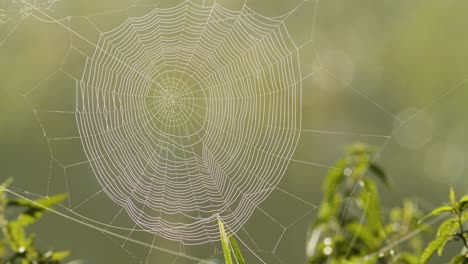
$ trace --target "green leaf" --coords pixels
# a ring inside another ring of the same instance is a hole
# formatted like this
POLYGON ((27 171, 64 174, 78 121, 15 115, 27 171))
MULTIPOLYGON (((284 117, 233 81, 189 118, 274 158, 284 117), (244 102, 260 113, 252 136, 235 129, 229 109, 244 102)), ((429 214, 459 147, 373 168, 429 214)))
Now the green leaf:
POLYGON ((49 208, 60 203, 65 200, 68 196, 66 193, 61 193, 63 194, 59 194, 51 196, 47 198, 42 198, 35 201, 35 202, 41 206, 48 208, 49 208))
POLYGON ((450 190, 450 201, 453 209, 454 207, 455 209, 456 200, 455 193, 453 187, 451 187, 450 190))
MULTIPOLYGON (((437 231, 437 236, 442 236, 449 237, 453 235, 457 230, 459 226, 456 220, 452 219, 447 219, 440 224, 437 231)), ((438 249, 438 255, 441 256, 445 247, 446 243, 450 240, 448 239, 447 239, 443 242, 442 242, 438 249)))
POLYGON ((24 227, 34 223, 41 218, 43 214, 42 211, 32 210, 28 210, 28 211, 18 216, 17 221, 20 224, 24 227))
POLYGON ((50 259, 56 261, 60 261, 64 259, 70 255, 70 251, 56 251, 58 252, 53 252, 50 257, 50 259))
POLYGON ((442 222, 439 226, 437 232, 437 236, 446 235, 453 235, 454 232, 457 231, 458 227, 459 227, 457 221, 454 219, 450 218, 442 222))
POLYGON ((448 238, 444 240, 440 245, 437 250, 438 256, 442 256, 442 254, 444 250, 445 246, 449 240, 448 238))
POLYGON ((364 208, 362 208, 365 212, 365 214, 369 228, 376 232, 382 232, 384 228, 383 226, 380 199, 378 194, 378 190, 376 184, 367 178, 365 178, 361 181, 364 183, 364 187, 365 191, 360 193, 359 196, 363 203, 364 208))
POLYGON ((31 249, 33 247, 33 243, 35 238, 35 234, 33 233, 29 234, 29 235, 26 240, 26 245, 27 249, 31 249))
POLYGON ((319 213, 319 217, 316 222, 317 223, 312 226, 314 226, 323 222, 324 222, 328 223, 332 218, 338 214, 341 208, 343 202, 343 198, 339 195, 336 195, 334 199, 333 200, 332 198, 330 202, 324 200, 320 206, 319 213))
POLYGON ((427 219, 428 218, 439 215, 439 214, 447 212, 451 212, 452 211, 452 207, 447 205, 443 206, 442 206, 435 209, 430 213, 419 220, 418 223, 420 223, 427 219))
POLYGON ((0 186, 0 204, 2 204, 2 206, 6 203, 7 203, 8 200, 6 196, 5 191, 11 183, 13 181, 12 178, 8 178, 7 180, 3 182, 0 186))
POLYGON ((12 250, 16 252, 22 251, 26 248, 27 244, 27 240, 25 232, 22 225, 16 222, 17 221, 12 221, 7 224, 8 237, 9 237, 11 243, 10 244, 12 250))
POLYGON ((468 258, 463 255, 458 255, 454 257, 453 257, 451 261, 451 264, 468 264, 468 258))
POLYGON ((372 249, 376 249, 380 246, 380 241, 367 227, 360 223, 356 222, 352 222, 346 226, 347 230, 354 236, 358 238, 370 248, 372 249))
POLYGON ((237 243, 235 239, 231 234, 229 237, 230 244, 232 248, 236 259, 238 263, 239 264, 245 264, 245 260, 237 243))
POLYGON ((324 181, 323 186, 323 191, 325 196, 324 200, 328 202, 332 201, 336 195, 338 188, 339 185, 343 182, 344 176, 344 171, 347 166, 347 163, 345 159, 338 161, 329 172, 324 181))
POLYGON ((13 180, 11 177, 9 178, 3 182, 0 186, 0 192, 2 192, 8 188, 9 186, 13 181, 13 180))
POLYGON ((447 235, 441 235, 443 236, 439 236, 428 244, 423 253, 421 257, 421 264, 426 264, 429 259, 435 252, 437 250, 443 245, 447 242, 445 241, 447 240, 451 237, 447 235))
POLYGON ((33 201, 28 200, 24 199, 17 199, 9 201, 8 204, 10 206, 16 206, 25 207, 28 209, 17 217, 17 222, 24 227, 34 223, 42 217, 43 213, 46 209, 51 207, 63 201, 68 196, 65 194, 58 194, 60 195, 55 195, 48 198, 43 198, 33 201))
POLYGON ((225 263, 226 264, 233 264, 227 235, 225 231, 224 225, 218 214, 218 221, 219 229, 221 240, 224 255, 225 263))
POLYGON ((462 211, 468 208, 468 195, 466 195, 462 197, 456 204, 456 206, 455 206, 458 211, 462 211))
POLYGON ((44 210, 53 206, 60 203, 68 197, 69 196, 65 193, 61 193, 63 194, 54 195, 46 198, 42 198, 32 201, 34 200, 18 199, 10 200, 8 203, 9 206, 18 206, 37 209, 41 209, 44 210))
POLYGON ((386 185, 384 186, 390 187, 390 181, 387 175, 382 168, 378 165, 374 163, 371 163, 369 167, 369 171, 370 170, 386 185))
POLYGON ((463 223, 467 221, 468 221, 468 211, 463 211, 462 214, 461 219, 463 223))
POLYGON ((351 155, 368 155, 374 151, 375 150, 371 147, 365 144, 361 143, 357 143, 347 147, 347 152, 351 155))
POLYGON ((368 157, 360 157, 360 159, 356 165, 354 167, 352 175, 355 180, 361 180, 364 176, 364 174, 368 171, 369 167, 369 161, 368 157))

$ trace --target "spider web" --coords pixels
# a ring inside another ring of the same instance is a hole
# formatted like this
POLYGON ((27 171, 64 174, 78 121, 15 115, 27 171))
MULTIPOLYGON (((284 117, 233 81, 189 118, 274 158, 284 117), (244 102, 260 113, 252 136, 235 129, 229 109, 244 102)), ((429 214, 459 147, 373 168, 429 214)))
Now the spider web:
POLYGON ((33 186, 12 188, 12 192, 23 197, 46 197, 58 191, 69 192, 68 204, 54 212, 62 217, 102 232, 129 254, 137 262, 149 262, 161 253, 174 263, 186 261, 194 263, 220 254, 217 218, 221 218, 229 231, 235 235, 248 258, 254 263, 286 263, 280 253, 289 249, 288 241, 294 232, 305 232, 297 226, 309 223, 318 206, 293 191, 294 183, 282 178, 290 168, 305 166, 314 174, 323 175, 332 165, 295 158, 297 153, 304 152, 299 143, 300 137, 319 135, 334 138, 366 138, 380 146, 376 159, 401 126, 415 116, 402 120, 358 90, 351 89, 352 93, 401 125, 388 135, 302 128, 302 85, 318 72, 324 72, 338 81, 342 81, 316 59, 316 66, 312 71, 305 66, 300 55, 303 50, 313 50, 313 35, 297 45, 286 23, 305 8, 314 22, 320 1, 300 2, 282 16, 265 16, 251 8, 245 2, 235 8, 228 8, 217 2, 211 3, 188 1, 168 5, 127 3, 127 7, 86 15, 57 16, 51 9, 58 3, 49 1, 39 4, 14 1, 15 9, 0 10, 0 21, 11 26, 0 43, 0 47, 12 36, 18 25, 29 19, 46 24, 53 24, 65 32, 67 43, 57 69, 21 95, 32 109, 46 140, 50 160, 45 189, 34 190, 33 186), (22 14, 18 22, 10 19, 11 10, 16 10, 22 14), (278 203, 285 207, 282 214, 277 213, 278 203), (149 251, 144 258, 140 248, 149 251))
POLYGON ((300 88, 297 54, 291 41, 284 37, 287 33, 280 21, 263 18, 246 7, 237 13, 215 4, 210 7, 198 6, 189 1, 170 9, 156 9, 144 17, 132 18, 114 30, 102 34, 93 57, 86 60, 85 72, 77 90, 77 102, 76 117, 81 139, 89 161, 105 193, 125 210, 138 225, 149 231, 170 239, 182 241, 186 244, 204 243, 218 238, 217 216, 235 233, 251 215, 253 209, 266 198, 281 177, 297 143, 300 113, 300 88), (178 220, 166 220, 179 214, 178 220))

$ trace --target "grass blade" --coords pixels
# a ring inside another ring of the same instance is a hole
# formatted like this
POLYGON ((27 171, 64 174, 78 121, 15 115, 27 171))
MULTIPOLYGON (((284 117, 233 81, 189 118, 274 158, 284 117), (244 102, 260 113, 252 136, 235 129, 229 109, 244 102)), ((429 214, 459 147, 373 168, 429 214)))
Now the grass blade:
POLYGON ((227 235, 225 231, 224 225, 222 221, 219 217, 219 214, 218 217, 218 222, 221 240, 224 255, 225 263, 228 264, 233 264, 229 245, 229 241, 227 235))
POLYGON ((235 239, 231 234, 229 237, 229 240, 234 253, 236 259, 238 263, 239 264, 245 264, 245 261, 243 256, 237 243, 235 239))

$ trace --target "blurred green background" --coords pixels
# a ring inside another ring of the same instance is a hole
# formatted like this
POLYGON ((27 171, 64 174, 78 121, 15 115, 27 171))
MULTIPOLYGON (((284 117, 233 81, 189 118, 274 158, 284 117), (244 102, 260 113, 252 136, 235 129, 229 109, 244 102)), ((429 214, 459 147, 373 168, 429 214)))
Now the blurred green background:
MULTIPOLYGON (((413 1, 367 0, 350 1, 338 0, 311 0, 304 3, 285 22, 298 46, 312 39, 310 43, 300 49, 302 74, 315 73, 303 82, 303 129, 339 132, 335 133, 304 131, 294 156, 279 187, 313 205, 318 205, 321 197, 320 186, 327 169, 296 161, 305 161, 330 166, 341 154, 344 146, 356 141, 366 142, 380 149, 379 161, 393 179, 394 189, 382 191, 383 203, 391 207, 407 196, 417 199, 426 210, 444 201, 449 186, 454 186, 458 193, 468 192, 468 143, 466 139, 468 131, 468 1, 417 0, 413 1), (383 135, 391 138, 368 136, 363 134, 383 135)), ((89 167, 81 166, 65 173, 57 163, 71 164, 85 159, 79 142, 51 143, 57 162, 50 162, 48 145, 33 109, 59 109, 57 103, 68 104, 75 93, 75 82, 60 75, 52 75, 60 68, 72 40, 86 54, 92 53, 93 48, 56 23, 46 22, 41 14, 24 6, 20 1, 0 0, 0 179, 15 177, 14 190, 33 197, 68 190, 72 197, 87 197, 100 189, 89 167), (20 95, 32 90, 26 97, 20 95)), ((255 243, 249 247, 270 263, 303 263, 305 259, 306 230, 316 213, 313 207, 276 191, 260 206, 282 225, 256 212, 244 228, 255 243)), ((40 245, 71 249, 74 257, 98 263, 192 263, 182 258, 119 239, 56 215, 50 215, 36 226, 40 245)), ((98 40, 97 27, 105 31, 116 27, 134 12, 132 5, 154 4, 154 1, 96 0, 61 0, 44 12, 62 21, 94 43, 98 40)), ((132 222, 127 219, 112 220, 116 208, 102 196, 82 209, 67 212, 72 218, 81 219, 77 213, 101 222, 132 227, 132 222)), ((246 5, 266 16, 279 16, 295 8, 301 1, 263 0, 248 0, 246 5)), ((75 119, 38 115, 51 137, 76 136, 75 119)), ((177 243, 157 239, 156 246, 177 251, 183 249, 190 255, 201 257, 220 257, 219 246, 182 247, 177 243)), ((63 64, 67 71, 79 73, 84 61, 77 54, 63 64)), ((221 5, 238 10, 243 1, 218 0, 221 5)), ((151 244, 153 235, 135 233, 132 238, 151 244)), ((169 7, 180 2, 167 0, 157 3, 161 7, 169 7)), ((36 1, 40 7, 46 7, 50 1, 36 1)), ((255 263, 255 257, 247 256, 255 263)))

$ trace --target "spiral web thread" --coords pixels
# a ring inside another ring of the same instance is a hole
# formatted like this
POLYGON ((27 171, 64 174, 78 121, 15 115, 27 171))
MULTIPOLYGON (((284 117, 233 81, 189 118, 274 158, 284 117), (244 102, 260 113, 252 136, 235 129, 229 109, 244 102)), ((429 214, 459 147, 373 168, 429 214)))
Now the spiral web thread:
POLYGON ((219 238, 217 215, 235 233, 248 218, 255 207, 265 199, 281 178, 297 143, 300 115, 300 76, 297 52, 281 20, 262 17, 245 6, 242 11, 231 11, 217 4, 207 7, 186 2, 173 8, 157 9, 142 17, 131 18, 116 29, 102 34, 93 57, 88 59, 84 75, 78 88, 76 116, 80 134, 86 154, 103 189, 117 204, 124 206, 131 218, 143 228, 167 238, 196 244, 219 238))
MULTIPOLYGON (((90 165, 101 186, 100 190, 75 203, 70 200, 65 214, 58 212, 62 216, 124 240, 123 249, 128 241, 150 247, 147 263, 153 249, 196 261, 201 260, 184 253, 183 245, 197 245, 219 239, 217 216, 221 218, 230 232, 235 233, 241 244, 261 262, 266 263, 259 254, 264 252, 243 226, 254 211, 259 211, 281 230, 273 247, 267 250, 276 257, 275 252, 286 231, 311 212, 316 210, 316 206, 277 186, 290 161, 325 168, 333 168, 327 165, 292 158, 301 132, 379 138, 383 140, 382 151, 393 135, 380 135, 307 129, 301 129, 301 88, 303 80, 312 76, 314 72, 301 76, 298 51, 309 44, 312 39, 297 47, 292 41, 284 22, 302 3, 284 16, 269 18, 256 13, 245 4, 237 11, 227 9, 216 3, 206 6, 187 1, 171 8, 153 8, 147 15, 131 17, 115 29, 104 32, 95 27, 101 33, 97 44, 69 28, 71 16, 57 20, 37 7, 22 1, 28 9, 34 11, 30 15, 40 21, 56 23, 70 31, 70 48, 59 69, 35 87, 22 95, 31 106, 48 142, 52 166, 57 165, 62 169, 66 179, 70 169, 84 165, 90 165), (51 109, 35 105, 31 100, 38 88, 61 74, 77 83, 73 109, 66 110, 62 107, 51 109), (306 212, 290 222, 280 221, 259 206, 274 189, 307 206, 306 212), (79 213, 78 209, 104 193, 121 208, 108 224, 79 213), (49 132, 46 115, 58 115, 73 116, 79 135, 58 137, 49 132), (86 160, 68 163, 61 160, 54 151, 54 142, 73 141, 80 140, 86 155, 86 160), (86 56, 84 72, 79 76, 68 71, 65 64, 74 51, 86 56), (177 252, 154 245, 157 235, 168 239, 181 242, 182 248, 177 252), (136 224, 132 228, 118 226, 113 222, 126 211, 136 224), (93 46, 94 53, 89 54, 72 39, 73 34, 93 46), (155 234, 151 244, 132 237, 141 232, 155 234), (122 235, 119 230, 129 233, 122 235)), ((357 90, 351 90, 390 116, 398 119, 377 103, 357 90)), ((15 188, 16 194, 33 195, 29 191, 15 188)), ((15 30, 16 25, 2 41, 1 46, 15 30)), ((50 171, 47 194, 53 181, 50 171)), ((72 188, 67 179, 66 189, 72 188)), ((94 25, 89 16, 84 18, 94 25)))

